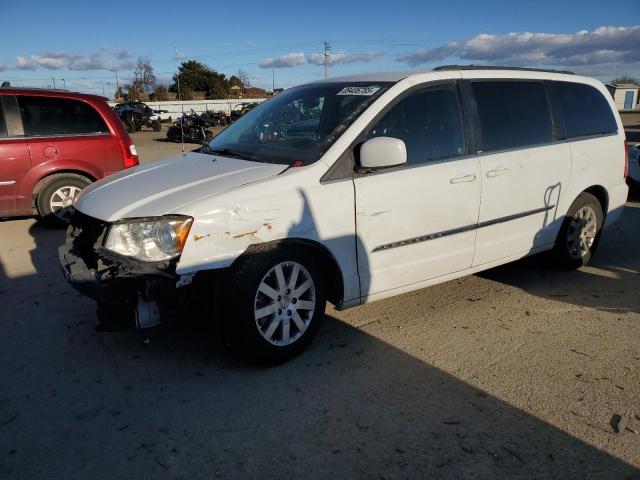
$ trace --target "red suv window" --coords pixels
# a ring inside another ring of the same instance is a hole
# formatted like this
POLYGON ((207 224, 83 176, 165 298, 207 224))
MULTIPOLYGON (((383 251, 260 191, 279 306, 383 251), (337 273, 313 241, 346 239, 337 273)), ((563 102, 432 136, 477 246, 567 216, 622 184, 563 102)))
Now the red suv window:
POLYGON ((109 129, 102 118, 94 108, 87 104, 78 100, 35 96, 17 96, 26 136, 40 136, 109 133, 109 129))

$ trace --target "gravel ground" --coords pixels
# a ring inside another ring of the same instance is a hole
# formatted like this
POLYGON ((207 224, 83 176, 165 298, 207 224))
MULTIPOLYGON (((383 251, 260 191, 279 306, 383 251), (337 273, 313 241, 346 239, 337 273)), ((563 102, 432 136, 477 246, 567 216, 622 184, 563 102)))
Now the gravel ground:
MULTIPOLYGON (((640 248, 640 202, 629 201, 620 222, 607 231, 591 266, 572 272, 553 271, 539 258, 532 258, 465 278, 342 312, 329 309, 320 332, 308 351, 287 364, 268 369, 252 367, 236 361, 201 325, 208 318, 186 318, 145 344, 135 331, 95 333, 94 304, 67 286, 57 266, 56 251, 64 232, 48 230, 30 218, 0 221, 0 477, 8 479, 221 478, 386 478, 507 478, 640 479, 640 345, 640 248), (628 420, 627 429, 616 434, 617 414, 628 420)), ((160 135, 142 131, 134 136, 144 163, 179 152, 181 146, 153 140, 160 135)))

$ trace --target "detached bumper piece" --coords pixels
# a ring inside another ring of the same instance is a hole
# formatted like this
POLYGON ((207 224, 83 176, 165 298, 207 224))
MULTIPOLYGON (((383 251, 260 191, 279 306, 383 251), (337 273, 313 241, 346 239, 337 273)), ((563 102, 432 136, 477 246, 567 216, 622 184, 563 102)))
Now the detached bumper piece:
POLYGON ((110 225, 76 211, 67 232, 65 244, 59 247, 58 253, 60 265, 67 280, 75 289, 96 301, 101 322, 105 321, 104 312, 112 312, 114 316, 126 318, 135 318, 138 327, 145 328, 157 325, 163 305, 172 306, 180 302, 178 298, 180 294, 175 287, 178 277, 175 273, 175 261, 148 263, 135 260, 111 252, 103 248, 104 239, 110 225))

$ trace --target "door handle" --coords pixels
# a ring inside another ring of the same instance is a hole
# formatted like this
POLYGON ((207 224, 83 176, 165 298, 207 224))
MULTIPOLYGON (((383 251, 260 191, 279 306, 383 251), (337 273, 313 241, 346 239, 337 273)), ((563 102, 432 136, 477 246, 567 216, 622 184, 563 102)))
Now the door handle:
POLYGON ((453 184, 472 182, 476 180, 476 175, 472 174, 468 174, 466 175, 455 177, 450 179, 450 183, 453 184))
POLYGON ((499 169, 490 170, 486 172, 486 176, 489 178, 500 176, 509 173, 509 168, 497 168, 499 169))

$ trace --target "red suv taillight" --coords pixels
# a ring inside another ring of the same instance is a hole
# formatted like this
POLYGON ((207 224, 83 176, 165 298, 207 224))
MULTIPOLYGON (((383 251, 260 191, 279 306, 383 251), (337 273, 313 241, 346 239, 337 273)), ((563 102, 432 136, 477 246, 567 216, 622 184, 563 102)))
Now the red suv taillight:
POLYGON ((125 168, 128 168, 136 166, 139 164, 138 154, 135 145, 131 139, 125 139, 127 140, 120 139, 120 144, 122 152, 124 165, 125 168))
POLYGON ((629 155, 628 144, 626 140, 624 142, 624 156, 625 154, 624 163, 624 179, 626 180, 628 176, 629 164, 629 155))

